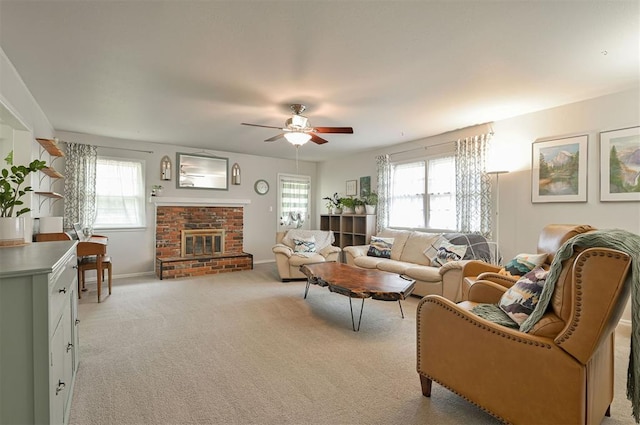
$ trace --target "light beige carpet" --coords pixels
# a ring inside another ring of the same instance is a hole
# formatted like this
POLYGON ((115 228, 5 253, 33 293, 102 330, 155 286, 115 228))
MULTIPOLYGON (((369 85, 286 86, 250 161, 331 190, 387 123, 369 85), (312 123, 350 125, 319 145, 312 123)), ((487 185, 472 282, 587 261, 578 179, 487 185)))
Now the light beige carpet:
MULTIPOLYGON (((105 297, 100 305, 96 301, 95 284, 90 285, 79 304, 80 364, 71 411, 71 424, 447 424, 495 424, 499 422, 434 382, 431 399, 422 396, 416 369, 415 314, 418 298, 413 297, 403 303, 406 318, 402 320, 397 303, 366 300, 360 332, 352 332, 348 299, 312 284, 307 300, 303 299, 305 282, 282 283, 278 280, 274 264, 261 264, 253 271, 229 273, 198 278, 160 281, 152 277, 119 279, 114 282, 113 295, 105 297)), ((633 424, 630 405, 624 394, 629 341, 618 337, 616 373, 616 398, 612 407, 612 417, 604 420, 603 424, 633 424)))

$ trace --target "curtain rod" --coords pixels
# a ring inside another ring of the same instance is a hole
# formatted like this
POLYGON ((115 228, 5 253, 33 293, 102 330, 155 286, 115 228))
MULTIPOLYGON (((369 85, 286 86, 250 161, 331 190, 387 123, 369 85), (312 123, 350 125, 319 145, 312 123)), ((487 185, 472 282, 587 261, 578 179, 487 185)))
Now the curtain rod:
MULTIPOLYGON (((401 154, 415 151, 424 150, 444 145, 457 143, 455 140, 448 141, 439 143, 426 146, 423 146, 402 151, 394 152, 389 154, 390 156, 393 155, 401 154)), ((431 136, 427 138, 432 138, 437 137, 448 134, 484 125, 488 125, 493 124, 490 122, 485 123, 459 129, 448 131, 431 136)), ((487 133, 492 136, 494 133, 492 129, 487 133)))
POLYGON ((140 152, 145 153, 152 154, 155 152, 153 151, 142 150, 127 148, 122 148, 110 146, 97 145, 93 145, 97 148, 101 148, 116 149, 129 151, 140 152))

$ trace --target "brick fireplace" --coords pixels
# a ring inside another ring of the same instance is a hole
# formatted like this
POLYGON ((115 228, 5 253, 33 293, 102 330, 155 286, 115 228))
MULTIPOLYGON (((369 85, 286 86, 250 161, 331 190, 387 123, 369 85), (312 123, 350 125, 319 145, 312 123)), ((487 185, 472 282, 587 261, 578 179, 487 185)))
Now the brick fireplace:
POLYGON ((253 255, 243 252, 243 230, 244 210, 243 205, 210 205, 211 201, 202 200, 196 203, 159 197, 156 201, 156 275, 162 279, 167 278, 187 277, 253 269, 253 255), (190 245, 183 247, 183 240, 190 245))

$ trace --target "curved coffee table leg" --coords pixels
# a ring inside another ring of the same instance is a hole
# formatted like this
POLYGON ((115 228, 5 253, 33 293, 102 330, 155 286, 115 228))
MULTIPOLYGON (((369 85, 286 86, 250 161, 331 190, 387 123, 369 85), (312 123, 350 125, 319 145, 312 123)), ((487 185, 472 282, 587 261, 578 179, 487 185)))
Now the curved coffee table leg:
POLYGON ((404 320, 404 315, 401 303, 401 302, 400 298, 398 301, 400 308, 401 314, 401 316, 404 320))
POLYGON ((362 302, 360 312, 357 329, 355 325, 353 312, 352 301, 351 302, 352 297, 350 295, 349 297, 350 308, 351 314, 352 324, 352 328, 354 332, 359 331, 361 322, 364 304, 365 298, 362 298, 362 302))

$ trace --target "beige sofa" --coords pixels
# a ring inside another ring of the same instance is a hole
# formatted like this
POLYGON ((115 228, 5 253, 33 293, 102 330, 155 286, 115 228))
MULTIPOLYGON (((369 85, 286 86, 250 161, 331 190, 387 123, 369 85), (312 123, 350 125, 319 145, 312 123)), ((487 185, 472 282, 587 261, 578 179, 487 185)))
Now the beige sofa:
POLYGON ((271 248, 274 254, 276 259, 277 270, 282 281, 286 282, 291 280, 306 279, 306 276, 299 270, 300 266, 305 264, 329 261, 340 261, 341 248, 332 245, 334 241, 334 235, 332 231, 310 230, 303 230, 293 229, 285 232, 277 232, 276 237, 276 244, 271 248), (294 238, 303 238, 305 239, 313 237, 316 243, 315 252, 305 253, 299 252, 295 252, 294 238))
POLYGON ((379 270, 406 275, 416 281, 413 295, 424 296, 433 294, 440 295, 455 302, 460 301, 462 291, 463 265, 472 260, 480 260, 497 263, 499 259, 495 245, 479 235, 468 235, 457 233, 431 233, 403 230, 384 229, 376 236, 394 239, 390 259, 368 256, 369 245, 353 246, 348 246, 343 249, 346 263, 359 267, 379 270), (457 245, 467 245, 467 249, 462 261, 452 261, 438 267, 432 266, 431 259, 424 252, 438 242, 443 238, 457 245))

